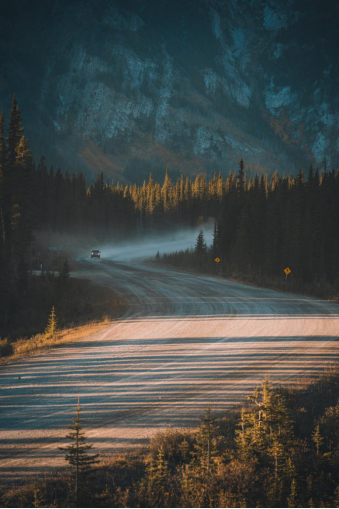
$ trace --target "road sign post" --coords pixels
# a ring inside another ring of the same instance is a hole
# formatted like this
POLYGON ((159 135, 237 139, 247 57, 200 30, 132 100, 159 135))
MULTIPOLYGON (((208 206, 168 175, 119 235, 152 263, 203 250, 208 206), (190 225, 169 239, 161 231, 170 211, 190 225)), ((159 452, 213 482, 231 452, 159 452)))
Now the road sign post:
POLYGON ((287 266, 284 270, 284 272, 286 276, 286 282, 288 277, 288 276, 291 272, 291 269, 288 267, 287 266))

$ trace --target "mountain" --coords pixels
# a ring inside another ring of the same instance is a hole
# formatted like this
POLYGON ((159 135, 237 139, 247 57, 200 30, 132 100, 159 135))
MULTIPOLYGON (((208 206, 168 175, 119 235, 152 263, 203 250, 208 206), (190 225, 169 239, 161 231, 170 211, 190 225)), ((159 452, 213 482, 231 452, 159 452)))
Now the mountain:
POLYGON ((323 166, 325 158, 328 166, 339 165, 338 34, 339 4, 333 1, 285 0, 96 0, 2 0, 0 22, 0 104, 7 115, 12 93, 16 91, 27 131, 36 158, 43 152, 50 162, 70 171, 104 172, 107 177, 126 179, 143 176, 151 169, 156 172, 168 165, 170 170, 191 173, 227 170, 243 157, 248 169, 290 171, 313 164, 323 166))

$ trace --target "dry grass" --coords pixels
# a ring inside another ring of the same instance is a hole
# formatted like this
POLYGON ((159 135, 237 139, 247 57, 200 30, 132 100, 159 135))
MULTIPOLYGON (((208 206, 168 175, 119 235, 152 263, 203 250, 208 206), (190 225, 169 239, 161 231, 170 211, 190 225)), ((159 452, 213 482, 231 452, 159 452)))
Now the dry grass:
POLYGON ((81 340, 108 327, 111 322, 109 318, 106 318, 102 320, 90 323, 86 325, 63 329, 57 332, 54 338, 49 338, 44 334, 38 334, 28 338, 20 339, 12 343, 13 350, 13 354, 9 356, 0 358, 0 366, 14 362, 20 359, 41 353, 57 345, 70 343, 81 340))
MULTIPOLYGON (((50 273, 47 280, 39 276, 33 276, 27 293, 19 298, 15 304, 16 312, 5 326, 0 326, 0 340, 8 338, 12 343, 23 338, 30 338, 44 332, 48 322, 52 307, 54 306, 56 315, 60 329, 64 329, 96 322, 102 322, 107 315, 111 320, 117 318, 124 314, 127 307, 125 299, 110 288, 97 284, 92 283, 86 279, 71 277, 64 284, 60 284, 60 279, 50 273)), ((0 345, 0 358, 1 356, 1 343, 0 345)))

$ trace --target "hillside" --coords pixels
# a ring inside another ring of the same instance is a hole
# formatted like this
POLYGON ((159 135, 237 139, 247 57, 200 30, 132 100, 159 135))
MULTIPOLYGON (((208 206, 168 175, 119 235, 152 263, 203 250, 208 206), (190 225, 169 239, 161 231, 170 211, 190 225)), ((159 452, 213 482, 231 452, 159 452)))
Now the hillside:
POLYGON ((153 1, 141 0, 81 0, 58 0, 38 1, 18 0, 14 3, 2 1, 0 21, 0 55, 2 66, 0 77, 0 104, 6 108, 15 89, 24 115, 24 123, 36 157, 44 152, 48 161, 71 171, 85 170, 87 175, 102 169, 106 176, 126 180, 142 177, 151 169, 155 173, 166 166, 172 171, 197 172, 229 169, 242 156, 254 170, 293 171, 312 162, 322 167, 325 156, 329 166, 337 165, 339 148, 338 125, 339 104, 336 92, 338 88, 338 8, 332 1, 310 2, 303 0, 274 1, 172 0, 153 1))

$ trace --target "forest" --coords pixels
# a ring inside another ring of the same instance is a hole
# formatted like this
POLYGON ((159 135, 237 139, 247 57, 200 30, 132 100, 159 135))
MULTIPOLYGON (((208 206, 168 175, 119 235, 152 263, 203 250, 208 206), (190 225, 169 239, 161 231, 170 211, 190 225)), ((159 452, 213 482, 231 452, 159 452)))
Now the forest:
POLYGON ((225 183, 220 176, 214 176, 203 196, 209 195, 209 199, 201 200, 211 204, 215 219, 213 241, 212 246, 207 247, 202 230, 198 236, 195 249, 162 255, 158 253, 156 259, 170 265, 202 271, 252 282, 258 285, 271 286, 337 299, 339 283, 338 259, 339 253, 339 171, 316 170, 311 166, 306 177, 301 169, 296 176, 286 175, 280 177, 276 171, 269 180, 267 174, 248 179, 244 170, 244 162, 240 160, 238 173, 230 173, 225 183), (284 270, 288 268, 291 272, 285 276, 284 270))
POLYGON ((338 261, 339 255, 339 171, 309 167, 307 175, 300 169, 297 175, 273 173, 270 177, 266 174, 254 175, 247 171, 242 158, 236 171, 232 171, 225 177, 221 172, 210 177, 200 174, 193 178, 181 175, 173 183, 167 170, 162 184, 154 181, 152 175, 142 184, 105 182, 103 174, 99 172, 94 183, 88 186, 82 173, 70 175, 52 167, 48 169, 43 155, 35 166, 22 123, 20 110, 14 94, 6 137, 3 114, 0 114, 0 304, 1 310, 0 325, 8 329, 25 301, 32 284, 32 271, 35 253, 39 248, 33 240, 37 232, 69 233, 105 242, 152 235, 185 227, 195 227, 209 221, 214 223, 214 240, 211 248, 205 245, 203 238, 195 251, 163 256, 163 262, 182 267, 189 267, 230 277, 244 278, 257 284, 269 285, 277 281, 284 283, 284 268, 290 267, 289 288, 329 297, 337 296, 339 279, 338 261), (221 259, 217 268, 215 262, 216 258, 221 259))
MULTIPOLYGON (((287 289, 304 290, 328 296, 338 296, 339 214, 339 171, 309 167, 306 177, 302 169, 296 174, 252 175, 240 159, 238 170, 208 176, 200 174, 193 178, 182 175, 173 182, 167 170, 163 183, 154 181, 152 175, 141 185, 125 182, 107 183, 100 171, 94 183, 87 184, 82 173, 72 175, 47 167, 44 157, 35 165, 23 127, 19 107, 14 94, 7 131, 0 113, 0 329, 10 336, 14 326, 20 324, 24 335, 44 328, 55 298, 60 304, 58 317, 62 325, 63 313, 90 317, 92 310, 82 296, 89 292, 85 282, 82 290, 71 280, 67 260, 61 267, 58 275, 46 273, 44 279, 34 273, 38 232, 74 234, 108 242, 137 237, 141 238, 184 227, 194 227, 208 223, 214 225, 213 245, 207 247, 201 230, 195 249, 173 254, 154 253, 157 262, 229 277, 238 277, 269 285, 277 279, 287 284, 283 268, 291 268, 287 289), (28 314, 41 307, 40 321, 28 325, 28 314)), ((198 430, 169 430, 156 436, 145 451, 113 458, 104 467, 85 457, 76 493, 74 489, 74 462, 68 448, 69 472, 54 478, 39 479, 18 487, 3 488, 0 497, 2 506, 66 506, 127 507, 221 507, 331 507, 339 505, 338 462, 339 377, 337 372, 327 374, 309 386, 298 390, 274 388, 267 379, 255 391, 242 411, 236 410, 216 419, 208 408, 198 430)))
MULTIPOLYGON (((301 169, 296 176, 275 173, 269 178, 268 174, 248 176, 241 159, 238 171, 230 172, 226 178, 220 173, 209 178, 201 174, 192 179, 182 175, 173 183, 167 171, 162 184, 154 181, 152 175, 140 186, 130 183, 105 183, 102 173, 98 175, 96 182, 88 188, 82 175, 70 177, 52 169, 48 172, 42 157, 34 176, 35 192, 34 221, 40 228, 63 232, 87 233, 104 241, 126 238, 126 231, 130 237, 152 235, 185 227, 195 227, 209 221, 214 223, 214 241, 210 250, 202 244, 198 249, 197 269, 212 272, 215 268, 214 258, 220 258, 219 274, 253 277, 258 283, 276 278, 283 279, 286 266, 291 270, 290 280, 301 289, 325 294, 338 287, 339 274, 337 261, 339 254, 339 172, 309 168, 307 177, 301 169)), ((177 264, 185 266, 184 254, 165 258, 167 262, 176 259, 177 264)))

